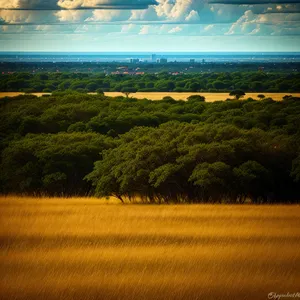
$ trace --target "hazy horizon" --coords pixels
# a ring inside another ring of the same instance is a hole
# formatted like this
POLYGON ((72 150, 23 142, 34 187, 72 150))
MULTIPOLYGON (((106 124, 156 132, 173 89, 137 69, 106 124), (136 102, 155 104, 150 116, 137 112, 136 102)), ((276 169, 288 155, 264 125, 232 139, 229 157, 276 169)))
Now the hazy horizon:
POLYGON ((107 63, 111 62, 120 63, 129 63, 132 59, 136 59, 138 63, 158 62, 156 61, 163 58, 170 62, 193 62, 191 63, 208 62, 214 63, 239 62, 262 62, 260 63, 269 62, 300 62, 300 52, 177 52, 172 52, 0 52, 0 62, 74 62, 107 63))
POLYGON ((242 54, 258 54, 256 55, 272 54, 276 55, 277 54, 293 54, 300 55, 300 51, 196 51, 198 52, 192 51, 116 51, 112 52, 98 51, 67 51, 69 52, 63 51, 0 51, 0 56, 1 54, 14 53, 43 53, 41 54, 47 53, 51 54, 52 53, 75 54, 131 54, 150 54, 148 55, 155 54, 199 54, 242 54))

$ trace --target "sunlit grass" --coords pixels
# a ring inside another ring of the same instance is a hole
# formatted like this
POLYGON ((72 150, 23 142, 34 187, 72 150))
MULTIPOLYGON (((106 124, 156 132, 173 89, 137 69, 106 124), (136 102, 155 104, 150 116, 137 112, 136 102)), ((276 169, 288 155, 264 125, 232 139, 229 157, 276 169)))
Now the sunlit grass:
MULTIPOLYGON (((229 92, 227 93, 215 93, 201 92, 197 93, 183 92, 177 93, 179 92, 139 92, 130 94, 130 96, 139 99, 143 99, 145 98, 153 100, 160 100, 166 96, 170 96, 177 100, 187 100, 188 97, 192 95, 201 95, 205 97, 207 102, 224 101, 228 98, 235 98, 229 96, 229 92)), ((259 100, 257 96, 262 93, 267 98, 271 98, 277 101, 281 100, 286 95, 291 95, 295 97, 300 97, 300 93, 271 93, 258 92, 254 93, 247 93, 243 99, 252 98, 256 100, 259 100)), ((14 97, 19 95, 23 95, 26 93, 18 92, 0 92, 0 98, 7 97, 14 97)), ((122 92, 105 92, 105 95, 110 97, 125 96, 122 92)), ((43 95, 52 95, 49 93, 31 93, 39 97, 43 95)), ((95 94, 94 92, 89 94, 95 94)))
MULTIPOLYGON (((192 95, 200 95, 204 96, 207 102, 224 101, 229 98, 233 99, 234 97, 229 96, 229 92, 227 93, 213 93, 201 92, 197 93, 183 92, 177 93, 179 92, 139 92, 130 94, 130 97, 141 99, 147 98, 153 100, 160 100, 166 96, 170 96, 176 100, 187 100, 188 97, 192 95)), ((258 92, 254 93, 246 93, 243 99, 252 98, 259 101, 258 95, 261 94, 265 95, 266 98, 271 98, 277 101, 281 100, 286 95, 292 95, 295 97, 300 97, 300 93, 269 93, 258 92)), ((124 96, 124 94, 117 92, 107 92, 104 94, 111 97, 124 96)))
POLYGON ((268 299, 268 292, 286 293, 299 292, 300 272, 300 206, 208 205, 121 205, 119 201, 93 198, 31 198, 10 196, 0 198, 0 298, 9 299, 268 299))

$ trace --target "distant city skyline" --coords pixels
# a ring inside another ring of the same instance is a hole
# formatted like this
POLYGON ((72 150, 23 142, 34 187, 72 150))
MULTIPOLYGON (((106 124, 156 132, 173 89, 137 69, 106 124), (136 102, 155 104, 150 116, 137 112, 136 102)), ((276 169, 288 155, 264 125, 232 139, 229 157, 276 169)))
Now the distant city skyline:
POLYGON ((183 52, 158 52, 154 53, 144 52, 116 52, 96 53, 92 52, 88 53, 81 52, 75 53, 77 52, 0 52, 0 62, 54 62, 52 63, 68 62, 107 63, 112 62, 130 64, 128 63, 139 65, 152 63, 157 64, 176 63, 188 63, 192 64, 207 63, 269 63, 300 62, 300 52, 269 52, 260 53, 252 52, 228 52, 224 53, 218 52, 199 53, 183 52))
POLYGON ((12 1, 0 0, 0 51, 81 52, 174 52, 295 52, 300 51, 300 0, 191 0, 78 0, 74 1, 68 0, 31 0, 26 1, 18 0, 12 1))

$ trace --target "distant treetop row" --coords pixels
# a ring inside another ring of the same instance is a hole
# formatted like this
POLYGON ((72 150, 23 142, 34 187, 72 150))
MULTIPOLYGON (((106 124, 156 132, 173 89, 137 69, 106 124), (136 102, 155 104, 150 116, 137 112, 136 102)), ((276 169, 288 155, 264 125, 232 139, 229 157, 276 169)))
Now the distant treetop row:
POLYGON ((179 74, 175 76, 167 72, 163 72, 156 74, 146 74, 137 76, 127 75, 110 75, 90 73, 38 73, 34 74, 30 73, 20 73, 0 74, 0 92, 44 92, 63 91, 70 90, 80 92, 121 92, 127 90, 131 92, 229 92, 233 90, 241 90, 245 92, 254 92, 258 93, 271 92, 293 93, 300 92, 300 72, 284 73, 268 73, 260 71, 254 72, 233 72, 229 73, 221 72, 214 72, 191 74, 179 74))

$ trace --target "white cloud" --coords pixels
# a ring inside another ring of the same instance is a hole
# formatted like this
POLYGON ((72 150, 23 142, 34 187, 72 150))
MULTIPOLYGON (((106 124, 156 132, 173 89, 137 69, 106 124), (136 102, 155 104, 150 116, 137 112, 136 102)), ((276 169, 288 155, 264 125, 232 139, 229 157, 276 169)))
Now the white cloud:
POLYGON ((142 26, 140 31, 139 32, 140 35, 145 35, 149 34, 150 25, 149 27, 149 25, 146 25, 142 26))
POLYGON ((137 33, 138 31, 138 27, 140 27, 134 24, 129 24, 127 25, 122 25, 121 29, 121 33, 124 34, 128 34, 137 33))
POLYGON ((172 33, 170 34, 174 33, 177 33, 182 31, 182 28, 178 26, 176 27, 175 27, 168 31, 168 33, 172 33))
POLYGON ((123 21, 128 20, 130 16, 130 12, 125 10, 94 10, 93 13, 92 17, 89 18, 84 21, 89 22, 104 22, 123 21))
POLYGON ((194 22, 199 20, 200 19, 199 16, 198 12, 194 10, 192 10, 185 19, 186 21, 190 22, 194 22))
POLYGON ((159 19, 154 6, 150 6, 147 10, 133 10, 131 11, 131 15, 129 19, 131 21, 150 21, 148 22, 158 21, 159 19))
POLYGON ((204 1, 202 0, 177 0, 173 1, 169 0, 158 0, 159 3, 155 8, 156 11, 158 16, 162 18, 166 18, 174 21, 182 21, 186 19, 188 20, 191 19, 195 19, 198 13, 203 7, 204 1))
POLYGON ((17 9, 38 9, 49 8, 53 8, 57 7, 57 0, 8 0, 10 1, 4 0, 0 0, 0 7, 3 8, 10 9, 8 8, 17 9))
POLYGON ((211 24, 209 25, 208 25, 204 27, 204 31, 208 31, 207 32, 212 30, 216 27, 212 24, 211 24))
POLYGON ((9 0, 11 1, 4 0, 0 0, 0 8, 25 10, 28 9, 65 9, 88 8, 100 8, 123 9, 146 9, 150 5, 156 4, 156 0, 9 0))
POLYGON ((57 32, 61 34, 65 32, 75 34, 79 33, 101 35, 132 35, 141 36, 146 35, 207 36, 224 35, 228 36, 243 35, 251 36, 256 35, 268 36, 281 35, 300 35, 300 4, 295 2, 290 4, 277 1, 268 1, 272 3, 254 5, 255 1, 249 0, 234 1, 242 5, 225 5, 231 0, 217 1, 222 3, 211 3, 207 0, 157 0, 157 5, 151 5, 145 9, 149 4, 154 4, 155 0, 10 0, 0 0, 0 6, 22 9, 33 8, 62 8, 62 10, 54 11, 0 10, 0 24, 2 28, 2 33, 16 31, 46 33, 57 32), (73 10, 66 10, 85 7, 102 7, 107 9, 73 10), (50 26, 46 24, 63 24, 63 26, 50 26), (18 26, 7 26, 8 25, 19 24, 18 26), (29 24, 20 29, 23 24, 29 24))
POLYGON ((27 24, 25 23, 31 24, 40 23, 51 22, 55 22, 56 18, 54 14, 52 13, 47 12, 43 11, 42 12, 36 11, 18 11, 4 10, 0 10, 0 19, 1 19, 7 24, 27 24))
POLYGON ((79 22, 84 19, 87 18, 90 13, 90 12, 74 10, 60 10, 55 13, 55 15, 60 22, 79 22))
POLYGON ((226 32, 227 35, 242 34, 249 33, 253 31, 256 27, 255 20, 256 17, 255 16, 251 10, 249 10, 245 12, 243 16, 238 19, 235 23, 233 23, 228 32, 226 32))

